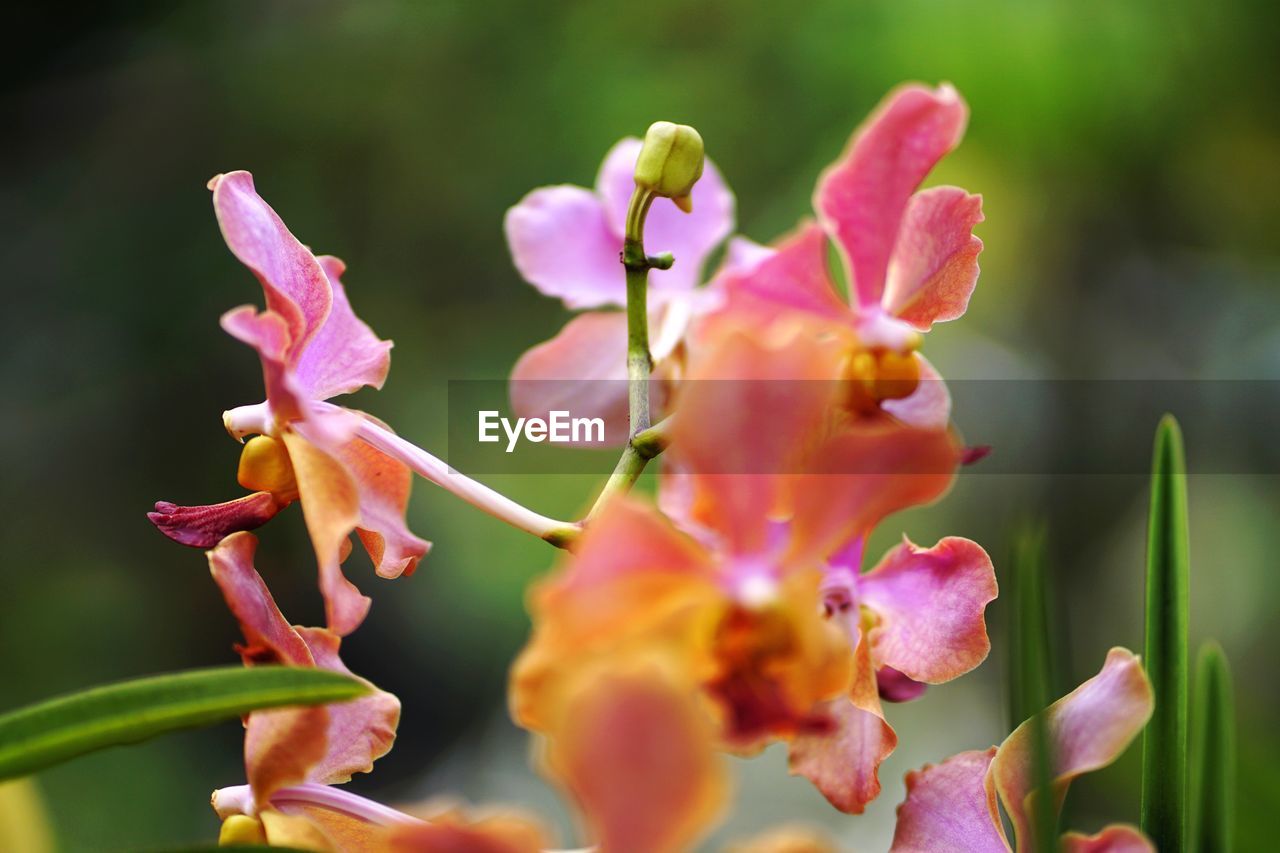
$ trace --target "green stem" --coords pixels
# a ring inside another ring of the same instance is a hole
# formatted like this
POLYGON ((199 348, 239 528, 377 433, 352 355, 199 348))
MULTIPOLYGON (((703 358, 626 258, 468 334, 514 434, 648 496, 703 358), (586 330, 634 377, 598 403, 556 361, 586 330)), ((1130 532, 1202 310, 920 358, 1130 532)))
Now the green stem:
POLYGON ((1158 427, 1154 452, 1148 537, 1145 644, 1145 662, 1155 697, 1154 712, 1144 734, 1141 827, 1162 853, 1182 853, 1186 849, 1187 717, 1188 662, 1187 657, 1189 559, 1186 478, 1182 436, 1175 418, 1166 414, 1158 427))
POLYGON ((649 345, 647 295, 648 272, 652 268, 668 268, 672 262, 669 257, 652 258, 645 254, 643 235, 645 219, 654 199, 652 192, 636 187, 629 206, 621 259, 626 271, 628 338, 627 366, 628 372, 629 439, 613 472, 588 515, 589 520, 614 496, 630 491, 650 460, 657 456, 667 446, 666 421, 654 427, 651 421, 649 384, 652 368, 652 359, 649 345))
POLYGON ((1236 746, 1233 697, 1230 673, 1224 653, 1216 643, 1208 642, 1201 647, 1197 663, 1192 714, 1191 773, 1189 777, 1192 785, 1190 842, 1195 853, 1229 853, 1233 848, 1236 746))

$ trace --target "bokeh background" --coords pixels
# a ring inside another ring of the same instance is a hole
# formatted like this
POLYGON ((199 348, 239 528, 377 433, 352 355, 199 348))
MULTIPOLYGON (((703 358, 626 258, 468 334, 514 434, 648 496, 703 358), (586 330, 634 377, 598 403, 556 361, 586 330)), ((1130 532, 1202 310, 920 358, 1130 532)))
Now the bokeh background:
MULTIPOLYGON (((8 11, 0 99, 3 412, 0 422, 0 708, 120 677, 230 662, 237 634, 199 555, 163 539, 143 517, 156 498, 199 504, 234 497, 238 448, 221 430, 221 410, 260 398, 256 357, 217 328, 222 310, 261 298, 254 279, 224 250, 203 184, 213 173, 242 168, 306 243, 349 262, 348 289, 361 316, 397 345, 387 389, 356 400, 426 447, 442 447, 448 379, 501 379, 522 350, 556 331, 567 315, 516 276, 503 243, 501 215, 531 187, 591 180, 605 149, 659 117, 695 124, 738 195, 740 231, 766 241, 806 214, 813 180, 884 91, 903 79, 953 80, 973 108, 968 139, 933 178, 985 194, 983 275, 968 317, 931 334, 926 351, 948 377, 1273 379, 1280 375, 1280 119, 1274 2, 941 0, 492 4, 437 0, 150 2, 64 8, 28 2, 8 11)), ((522 590, 554 562, 552 550, 419 483, 409 518, 436 547, 411 580, 378 581, 358 554, 348 571, 376 599, 370 620, 346 645, 349 664, 405 701, 398 745, 355 789, 398 802, 448 794, 533 807, 563 822, 555 795, 527 769, 527 744, 504 715, 504 672, 527 632, 522 590)), ((1111 644, 1140 648, 1146 483, 1141 476, 985 476, 974 468, 943 503, 893 520, 880 546, 906 531, 919 542, 959 533, 987 545, 1005 579, 1010 532, 1028 518, 1048 523, 1060 693, 1096 671, 1111 644)), ((1268 849, 1280 798, 1277 524, 1280 490, 1273 474, 1192 477, 1193 641, 1217 637, 1235 666, 1240 726, 1240 850, 1268 849)), ((231 724, 94 755, 37 777, 65 850, 132 850, 215 838, 209 790, 242 781, 239 728, 231 724)), ((1004 600, 989 610, 995 652, 976 673, 889 712, 903 743, 882 771, 886 792, 860 819, 834 814, 802 780, 786 779, 779 751, 740 763, 736 814, 717 839, 796 819, 828 827, 850 849, 884 849, 906 770, 1004 737, 1004 600)), ((291 619, 316 624, 322 615, 300 513, 289 511, 268 526, 259 565, 291 619)), ((1085 830, 1137 817, 1137 748, 1116 766, 1076 783, 1064 825, 1085 830)), ((546 513, 571 516, 590 498, 592 478, 507 476, 490 481, 546 513)), ((1076 416, 1120 433, 1155 428, 1081 410, 1042 414, 1034 427, 1070 437, 1076 416)), ((1246 406, 1228 417, 1265 441, 1280 424, 1257 422, 1246 406)), ((1188 435, 1193 449, 1238 438, 1188 435)))

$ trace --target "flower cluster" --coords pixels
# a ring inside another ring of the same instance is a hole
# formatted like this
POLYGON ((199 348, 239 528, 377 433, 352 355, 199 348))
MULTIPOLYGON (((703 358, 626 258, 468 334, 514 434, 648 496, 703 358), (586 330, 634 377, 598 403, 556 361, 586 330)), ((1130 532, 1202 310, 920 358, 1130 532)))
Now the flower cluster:
MULTIPOLYGON (((209 507, 158 503, 150 519, 172 540, 207 550, 212 575, 244 634, 242 661, 345 670, 338 654, 341 639, 364 621, 370 603, 342 572, 354 531, 383 578, 411 574, 430 546, 404 524, 413 472, 503 520, 568 550, 560 564, 529 591, 533 633, 512 668, 509 697, 514 720, 537 736, 539 768, 576 804, 586 841, 606 853, 690 850, 723 817, 729 784, 721 753, 751 754, 776 741, 787 744, 792 772, 808 778, 838 810, 857 815, 880 793, 879 767, 899 741, 885 704, 910 700, 979 666, 990 650, 984 610, 998 593, 992 560, 976 542, 953 536, 924 547, 905 538, 867 569, 866 543, 900 511, 939 500, 971 456, 952 427, 948 389, 920 352, 923 332, 963 315, 978 278, 980 198, 955 187, 919 188, 936 163, 961 141, 968 110, 954 88, 910 85, 891 93, 820 179, 814 194, 815 217, 768 246, 733 237, 720 267, 702 284, 704 264, 734 230, 734 198, 694 129, 659 121, 642 140, 625 138, 607 154, 594 191, 561 185, 534 190, 507 213, 506 231, 516 268, 532 285, 584 313, 521 358, 512 372, 512 404, 520 415, 539 416, 556 407, 605 416, 623 458, 587 518, 571 523, 545 518, 462 476, 443 477, 444 464, 372 417, 328 400, 386 380, 390 347, 357 318, 345 294, 342 261, 312 254, 257 194, 248 172, 220 175, 209 184, 227 245, 261 282, 267 305, 230 310, 221 325, 260 356, 267 399, 225 413, 226 430, 244 443, 237 479, 250 494, 209 507), (295 500, 300 504, 316 555, 328 626, 294 627, 279 612, 254 564, 254 530, 295 500), (657 495, 650 500, 630 491, 645 463, 665 450, 657 495), (844 262, 840 271, 827 264, 831 242, 844 262)), ((393 809, 336 788, 390 749, 401 709, 394 695, 375 690, 350 704, 253 712, 245 722, 245 785, 214 792, 224 843, 265 842, 317 850, 538 851, 551 842, 537 821, 515 814, 393 809)), ((1028 845, 1029 736, 1024 725, 996 750, 965 753, 909 775, 894 850, 1008 850, 996 796, 1028 845)), ((1049 709, 1057 804, 1070 778, 1113 760, 1151 714, 1151 688, 1133 655, 1115 649, 1100 674, 1049 709)), ((1068 835, 1064 843, 1078 851, 1149 849, 1137 830, 1115 826, 1092 838, 1068 835)), ((833 849, 826 842, 783 829, 735 849, 765 851, 833 849)))

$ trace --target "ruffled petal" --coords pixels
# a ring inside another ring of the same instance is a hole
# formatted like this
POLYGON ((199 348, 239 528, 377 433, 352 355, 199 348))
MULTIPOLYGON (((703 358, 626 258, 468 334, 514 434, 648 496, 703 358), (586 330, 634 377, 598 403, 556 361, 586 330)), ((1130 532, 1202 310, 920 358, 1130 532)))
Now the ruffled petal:
POLYGON ((794 310, 840 322, 851 320, 848 307, 833 289, 827 266, 827 236, 819 226, 810 222, 784 238, 774 250, 756 246, 744 247, 738 238, 730 244, 737 247, 737 255, 713 280, 712 287, 724 295, 723 306, 709 323, 746 319, 767 323, 774 321, 780 312, 794 310))
MULTIPOLYGON (((327 784, 347 781, 353 773, 371 771, 373 762, 391 748, 400 712, 400 700, 364 681, 373 691, 360 699, 316 709, 294 708, 250 713, 246 738, 246 769, 257 801, 265 804, 275 790, 307 781, 327 784)), ((253 563, 258 540, 252 534, 240 533, 227 538, 209 553, 210 571, 240 627, 246 642, 237 648, 247 665, 272 664, 320 668, 352 675, 339 656, 340 638, 325 629, 292 627, 283 616, 253 563)))
POLYGON ((588 312, 572 319, 555 337, 526 351, 513 368, 509 389, 512 406, 517 416, 547 418, 550 411, 569 411, 574 417, 603 418, 605 425, 605 442, 611 446, 621 446, 629 437, 626 353, 627 349, 627 319, 623 312, 588 312))
POLYGON ((859 814, 880 794, 879 765, 896 749, 897 735, 884 719, 868 643, 860 641, 859 635, 866 637, 864 627, 853 639, 854 670, 851 694, 825 703, 820 709, 832 720, 828 731, 802 735, 794 739, 790 746, 790 773, 807 777, 837 809, 850 814, 859 814))
MULTIPOLYGON (((1054 759, 1053 792, 1055 809, 1059 809, 1070 782, 1079 775, 1106 766, 1118 758, 1146 724, 1153 710, 1152 688, 1138 658, 1126 649, 1116 647, 1110 651, 1101 672, 1047 708, 1047 726, 1054 759)), ((995 784, 1014 828, 1019 848, 1031 838, 1030 820, 1034 779, 1032 769, 1032 721, 1026 721, 1001 744, 992 766, 995 784)))
POLYGON ((990 781, 989 769, 996 753, 996 747, 986 750, 960 753, 937 765, 930 765, 906 775, 907 798, 897 809, 897 821, 890 853, 1008 853, 1011 849, 1001 826, 995 791, 990 781))
POLYGON ((379 339, 369 326, 355 315, 340 279, 346 264, 333 256, 322 256, 318 260, 332 289, 332 307, 326 321, 302 353, 296 366, 295 375, 300 390, 313 400, 321 400, 352 392, 366 385, 381 389, 389 370, 391 341, 379 339))
POLYGON ((882 408, 896 419, 907 425, 922 429, 943 430, 950 424, 951 406, 951 396, 944 380, 930 362, 918 353, 914 353, 918 364, 919 384, 913 392, 905 398, 884 400, 881 404, 882 408))
POLYGON ((291 429, 282 434, 296 478, 306 525, 316 553, 320 574, 320 586, 325 602, 328 626, 340 635, 349 634, 362 622, 371 603, 342 573, 341 563, 349 548, 349 536, 360 521, 360 496, 357 484, 340 462, 291 429))
POLYGON ((854 135, 847 152, 820 177, 813 203, 823 225, 837 242, 845 258, 857 304, 866 307, 880 305, 886 273, 911 196, 936 163, 960 141, 967 119, 967 108, 955 89, 945 84, 935 89, 912 84, 893 91, 854 135))
MULTIPOLYGON (((702 280, 703 267, 709 255, 732 232, 734 225, 735 199, 715 164, 709 159, 704 162, 703 173, 691 192, 692 212, 685 214, 666 198, 655 199, 646 218, 644 243, 648 253, 671 252, 676 260, 669 270, 649 270, 651 288, 669 291, 691 289, 702 280)), ((634 189, 634 168, 642 143, 637 138, 626 138, 617 143, 607 154, 598 173, 596 187, 613 233, 624 235, 627 209, 634 189)))
POLYGON ((925 683, 915 681, 892 667, 881 665, 876 671, 877 687, 882 700, 897 703, 912 701, 923 695, 928 687, 925 683))
POLYGON ((957 537, 944 538, 932 548, 921 548, 905 538, 902 544, 889 551, 875 568, 856 579, 860 602, 875 613, 878 621, 870 633, 873 657, 877 664, 886 664, 915 681, 935 684, 948 681, 978 666, 990 650, 983 610, 997 595, 996 575, 990 558, 980 546, 970 540, 957 537))
POLYGON ((181 544, 204 549, 212 548, 225 537, 235 532, 255 529, 264 524, 278 513, 282 506, 270 492, 256 492, 234 500, 214 505, 182 506, 166 501, 156 502, 154 511, 148 513, 147 517, 162 534, 181 544))
POLYGON ((625 305, 625 271, 620 261, 622 231, 611 228, 600 200, 587 189, 566 185, 541 188, 531 192, 507 212, 504 222, 506 237, 515 265, 521 276, 546 295, 559 298, 571 309, 589 308, 607 305, 625 305))
POLYGON ((955 187, 936 187, 916 193, 909 202, 888 269, 883 302, 884 309, 922 331, 930 329, 933 323, 956 319, 964 314, 978 278, 978 256, 983 247, 982 241, 971 232, 983 219, 982 198, 955 187))
POLYGON ((237 171, 216 176, 209 182, 216 215, 226 243, 236 257, 252 271, 262 284, 268 309, 282 317, 286 323, 289 338, 286 359, 295 361, 324 324, 330 313, 332 298, 329 282, 320 265, 309 249, 295 238, 272 208, 257 194, 249 171, 237 171))
POLYGON ((1062 853, 1157 853, 1154 844, 1140 831, 1134 827, 1123 825, 1110 825, 1095 835, 1089 836, 1073 832, 1065 834, 1062 839, 1062 853))
POLYGON ((619 853, 674 853, 690 849, 719 815, 727 794, 726 776, 712 748, 712 732, 699 707, 696 692, 656 664, 618 666, 615 662, 579 680, 565 699, 558 736, 550 741, 545 758, 547 773, 564 785, 579 807, 590 836, 602 849, 619 853))
POLYGON ((824 558, 855 537, 869 532, 882 519, 899 510, 930 502, 942 495, 951 484, 962 450, 948 430, 918 430, 883 417, 860 421, 818 448, 808 473, 795 478, 793 552, 798 555, 810 552, 824 558))

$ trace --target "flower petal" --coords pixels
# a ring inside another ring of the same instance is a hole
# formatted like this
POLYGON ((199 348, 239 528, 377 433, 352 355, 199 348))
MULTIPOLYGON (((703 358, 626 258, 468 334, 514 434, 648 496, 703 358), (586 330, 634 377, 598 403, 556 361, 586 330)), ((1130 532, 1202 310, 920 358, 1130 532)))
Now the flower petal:
MULTIPOLYGON (((1153 710, 1152 688, 1138 658, 1126 649, 1117 647, 1110 650, 1101 672, 1047 708, 1047 724, 1054 757, 1053 792, 1055 809, 1059 809, 1070 782, 1079 775, 1106 766, 1115 760, 1144 727, 1153 710)), ((1031 838, 1030 815, 1033 784, 1031 720, 1018 727, 1001 745, 992 766, 992 773, 1002 801, 1014 827, 1019 848, 1031 838)))
POLYGON ((293 430, 286 430, 282 434, 295 473, 307 528, 316 553, 320 574, 320 587, 325 599, 328 626, 340 635, 349 634, 362 622, 371 603, 342 573, 341 562, 349 547, 349 536, 360 521, 360 498, 358 486, 342 464, 293 430))
POLYGON ((917 682, 890 666, 881 665, 876 671, 877 687, 882 700, 897 703, 912 701, 923 695, 927 688, 925 683, 917 682))
MULTIPOLYGON (((774 251, 759 247, 744 250, 737 239, 730 244, 738 247, 738 258, 727 265, 712 282, 712 287, 724 294, 723 313, 736 320, 744 316, 771 323, 781 311, 795 310, 842 322, 850 319, 849 310, 834 290, 827 268, 827 236, 817 224, 809 223, 783 239, 774 251)), ((723 322, 722 317, 708 322, 723 322)))
POLYGON ((209 183, 216 215, 226 243, 236 257, 254 273, 264 288, 267 308, 285 319, 289 337, 286 359, 295 361, 326 321, 331 309, 332 295, 329 283, 320 265, 307 247, 294 237, 277 214, 256 192, 251 174, 244 170, 215 176, 209 183))
POLYGON ((234 500, 213 505, 193 506, 182 506, 166 501, 156 502, 154 511, 148 513, 147 517, 164 535, 181 544, 204 549, 213 547, 225 537, 238 531, 252 530, 264 524, 278 513, 282 506, 270 492, 256 492, 234 500))
MULTIPOLYGON (((689 290, 702 281, 703 268, 709 255, 733 231, 735 200, 715 164, 709 159, 705 161, 702 175, 691 192, 692 211, 686 214, 666 198, 655 199, 646 218, 644 240, 648 253, 671 252, 676 260, 669 270, 649 270, 649 281, 653 290, 689 290)), ((634 170, 641 146, 639 138, 624 138, 607 153, 597 177, 596 188, 613 231, 621 237, 625 232, 626 214, 635 185, 634 170)))
POLYGON ((883 303, 885 310, 923 331, 930 329, 933 323, 955 319, 964 314, 980 273, 977 258, 983 247, 982 241, 972 233, 974 226, 983 221, 982 198, 955 187, 936 187, 916 193, 909 202, 888 268, 883 303))
POLYGON ((321 256, 318 261, 328 280, 332 293, 332 308, 324 324, 302 353, 296 366, 295 374, 299 388, 312 400, 321 400, 352 392, 366 385, 381 389, 389 370, 392 341, 380 340, 370 328, 355 315, 340 279, 346 264, 333 256, 321 256))
POLYGON ((850 814, 859 814, 880 794, 879 765, 896 749, 897 735, 883 717, 868 643, 859 640, 866 635, 865 628, 857 631, 853 639, 854 673, 851 694, 825 703, 821 709, 831 717, 833 728, 826 732, 801 735, 790 744, 790 773, 807 777, 837 809, 850 814))
POLYGON ((518 417, 548 417, 549 412, 559 410, 571 412, 574 417, 602 418, 605 423, 605 442, 612 447, 624 444, 629 436, 626 354, 627 348, 627 319, 623 312, 588 312, 575 317, 553 338, 526 351, 513 368, 509 389, 513 409, 518 417))
POLYGON ((920 430, 886 418, 862 419, 826 443, 814 453, 810 472, 795 479, 793 551, 815 553, 825 558, 854 537, 867 533, 881 520, 896 511, 935 500, 949 488, 959 461, 960 447, 947 430, 920 430))
POLYGON ((574 309, 625 304, 625 271, 621 264, 622 232, 611 228, 600 200, 588 190, 574 186, 563 185, 535 189, 507 212, 504 223, 506 237, 515 265, 521 276, 546 295, 561 298, 567 307, 574 309))
POLYGON ((897 89, 887 97, 853 137, 847 152, 820 177, 813 204, 825 229, 837 240, 847 263, 856 304, 866 307, 880 305, 890 258, 894 250, 910 197, 935 164, 959 142, 967 120, 967 108, 954 88, 945 84, 934 90, 914 83, 897 89))
POLYGON ((244 751, 247 778, 258 806, 265 807, 276 790, 305 781, 312 768, 323 759, 328 745, 326 736, 330 715, 326 706, 314 706, 255 711, 249 715, 245 725, 244 751))
POLYGON ((936 684, 950 680, 976 667, 988 654, 990 647, 983 610, 997 595, 996 575, 990 558, 980 546, 966 538, 945 537, 932 548, 921 548, 905 538, 902 544, 889 551, 876 567, 856 580, 860 602, 879 617, 871 632, 872 654, 876 663, 890 666, 914 681, 936 684))
POLYGON ((579 680, 566 699, 559 734, 547 745, 546 770, 562 783, 576 800, 592 838, 602 850, 641 853, 673 853, 689 849, 717 817, 726 798, 727 780, 712 748, 712 734, 699 706, 695 691, 655 665, 620 667, 614 662, 579 680))
POLYGON ((1091 837, 1074 832, 1065 834, 1062 839, 1062 853, 1157 853, 1154 844, 1136 828, 1124 825, 1111 825, 1091 837))
POLYGON ((930 765, 906 775, 907 798, 898 808, 896 827, 890 853, 1007 853, 1011 850, 1001 826, 995 791, 990 782, 989 769, 996 753, 996 747, 986 750, 960 753, 937 765, 930 765))
POLYGON ((907 425, 923 429, 941 430, 949 426, 951 411, 951 396, 944 380, 930 362, 918 353, 914 353, 919 369, 919 384, 911 394, 904 398, 884 400, 881 404, 882 408, 896 419, 907 425))

